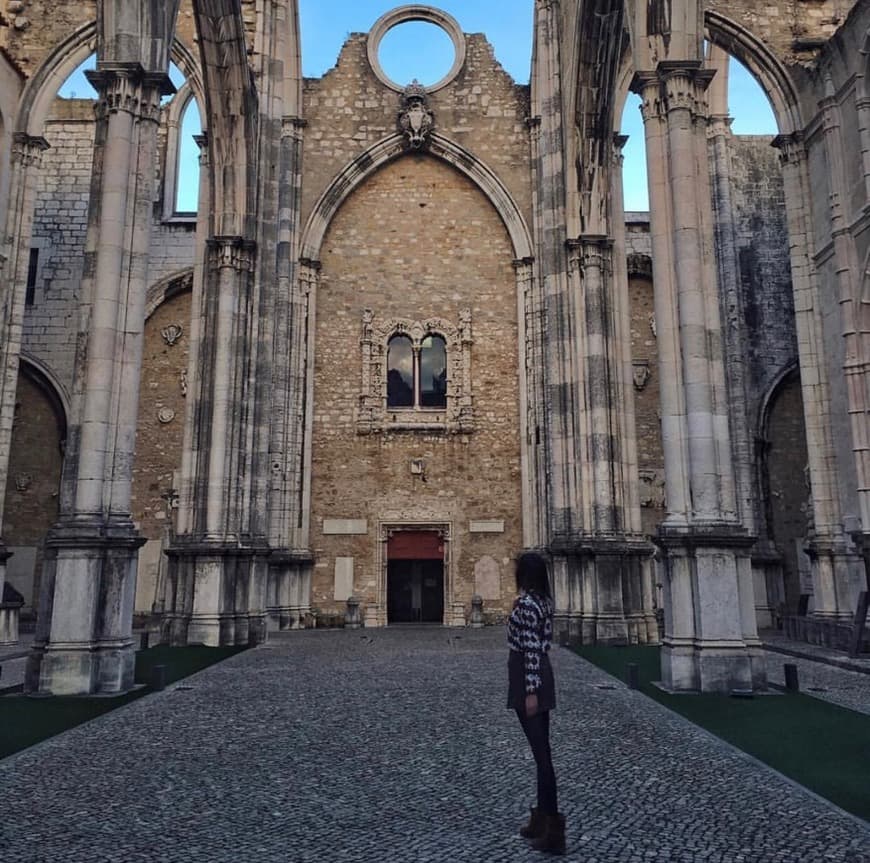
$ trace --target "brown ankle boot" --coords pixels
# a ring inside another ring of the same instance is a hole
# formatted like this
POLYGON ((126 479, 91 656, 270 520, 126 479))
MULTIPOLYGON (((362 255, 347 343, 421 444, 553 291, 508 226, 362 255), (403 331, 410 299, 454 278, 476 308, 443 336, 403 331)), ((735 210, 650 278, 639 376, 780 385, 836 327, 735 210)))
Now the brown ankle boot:
POLYGON ((557 854, 565 854, 565 818, 562 814, 553 815, 543 814, 544 824, 543 831, 539 837, 533 840, 532 846, 535 850, 557 854))
POLYGON ((532 839, 540 837, 543 833, 544 827, 544 817, 537 807, 531 807, 530 812, 530 817, 528 823, 520 829, 520 835, 527 839, 532 839))

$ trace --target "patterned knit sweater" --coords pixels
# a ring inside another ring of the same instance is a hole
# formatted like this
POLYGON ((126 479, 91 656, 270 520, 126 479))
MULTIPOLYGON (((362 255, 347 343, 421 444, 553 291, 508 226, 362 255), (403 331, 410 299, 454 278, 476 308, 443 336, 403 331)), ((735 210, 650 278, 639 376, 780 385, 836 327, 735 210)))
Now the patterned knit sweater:
POLYGON ((553 622, 553 607, 551 599, 528 593, 522 593, 515 602, 508 623, 508 643, 511 650, 524 654, 525 678, 525 690, 527 694, 536 694, 541 687, 542 681, 540 670, 542 657, 550 650, 552 640, 553 622))

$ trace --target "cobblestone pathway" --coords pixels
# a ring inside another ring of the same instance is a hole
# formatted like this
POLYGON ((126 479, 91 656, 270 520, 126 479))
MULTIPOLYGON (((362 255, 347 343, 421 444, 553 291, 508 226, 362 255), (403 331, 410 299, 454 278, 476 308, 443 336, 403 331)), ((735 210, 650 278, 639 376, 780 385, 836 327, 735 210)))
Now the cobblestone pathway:
POLYGON ((828 665, 811 660, 769 651, 765 654, 769 681, 784 687, 785 681, 784 664, 791 663, 797 666, 800 689, 803 693, 870 715, 870 674, 853 671, 828 665))
MULTIPOLYGON (((163 861, 201 863, 280 861, 544 861, 515 834, 532 791, 534 769, 514 716, 504 709, 505 648, 501 632, 438 629, 292 633, 0 763, 0 860, 48 863, 163 861)), ((870 860, 870 829, 748 759, 567 652, 554 651, 560 706, 554 718, 553 741, 563 809, 569 822, 568 859, 588 863, 691 861, 782 863, 870 860)))

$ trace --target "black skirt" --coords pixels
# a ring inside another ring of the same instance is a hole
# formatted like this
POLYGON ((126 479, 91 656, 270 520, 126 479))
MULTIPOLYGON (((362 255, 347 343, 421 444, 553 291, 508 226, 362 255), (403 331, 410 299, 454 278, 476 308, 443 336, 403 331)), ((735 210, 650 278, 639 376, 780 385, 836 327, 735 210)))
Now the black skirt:
MULTIPOLYGON (((509 654, 508 669, 508 687, 507 708, 524 711, 526 694, 525 689, 525 671, 524 654, 518 651, 511 650, 509 654)), ((541 661, 540 672, 542 684, 538 692, 538 711, 545 711, 554 709, 556 705, 554 677, 548 654, 544 654, 541 661)))

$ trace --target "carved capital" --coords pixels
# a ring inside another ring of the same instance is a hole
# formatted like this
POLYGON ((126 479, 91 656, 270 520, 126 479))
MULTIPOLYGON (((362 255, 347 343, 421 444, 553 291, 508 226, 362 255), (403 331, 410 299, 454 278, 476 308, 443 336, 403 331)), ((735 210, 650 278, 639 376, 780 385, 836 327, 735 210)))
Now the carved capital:
POLYGON ((229 268, 241 272, 249 272, 253 271, 256 252, 256 243, 238 236, 217 236, 209 239, 207 243, 213 267, 219 269, 229 268))
POLYGON ((19 131, 13 134, 13 158, 24 168, 36 167, 40 164, 43 152, 51 146, 44 137, 28 135, 19 131))
POLYGON ((802 132, 797 131, 787 135, 779 135, 772 141, 772 146, 780 150, 780 161, 783 166, 793 166, 798 165, 806 161, 807 155, 806 143, 802 132))
POLYGON ((633 78, 630 89, 642 99, 640 108, 642 117, 645 123, 651 120, 660 119, 663 115, 663 107, 659 77, 655 72, 637 72, 633 78))
POLYGON ((658 69, 662 85, 662 91, 667 112, 686 110, 696 117, 707 117, 707 106, 706 92, 715 74, 715 70, 701 68, 699 62, 683 62, 677 63, 661 62, 658 69))
POLYGON ((97 118, 99 119, 113 113, 126 112, 139 119, 155 122, 159 119, 160 100, 161 96, 174 93, 175 89, 167 75, 146 72, 139 64, 105 65, 97 70, 86 70, 86 76, 99 95, 96 107, 97 118))
POLYGON ((603 272, 609 272, 611 264, 613 243, 612 239, 604 235, 594 235, 590 234, 567 240, 567 246, 569 254, 569 266, 582 270, 597 269, 603 272))

